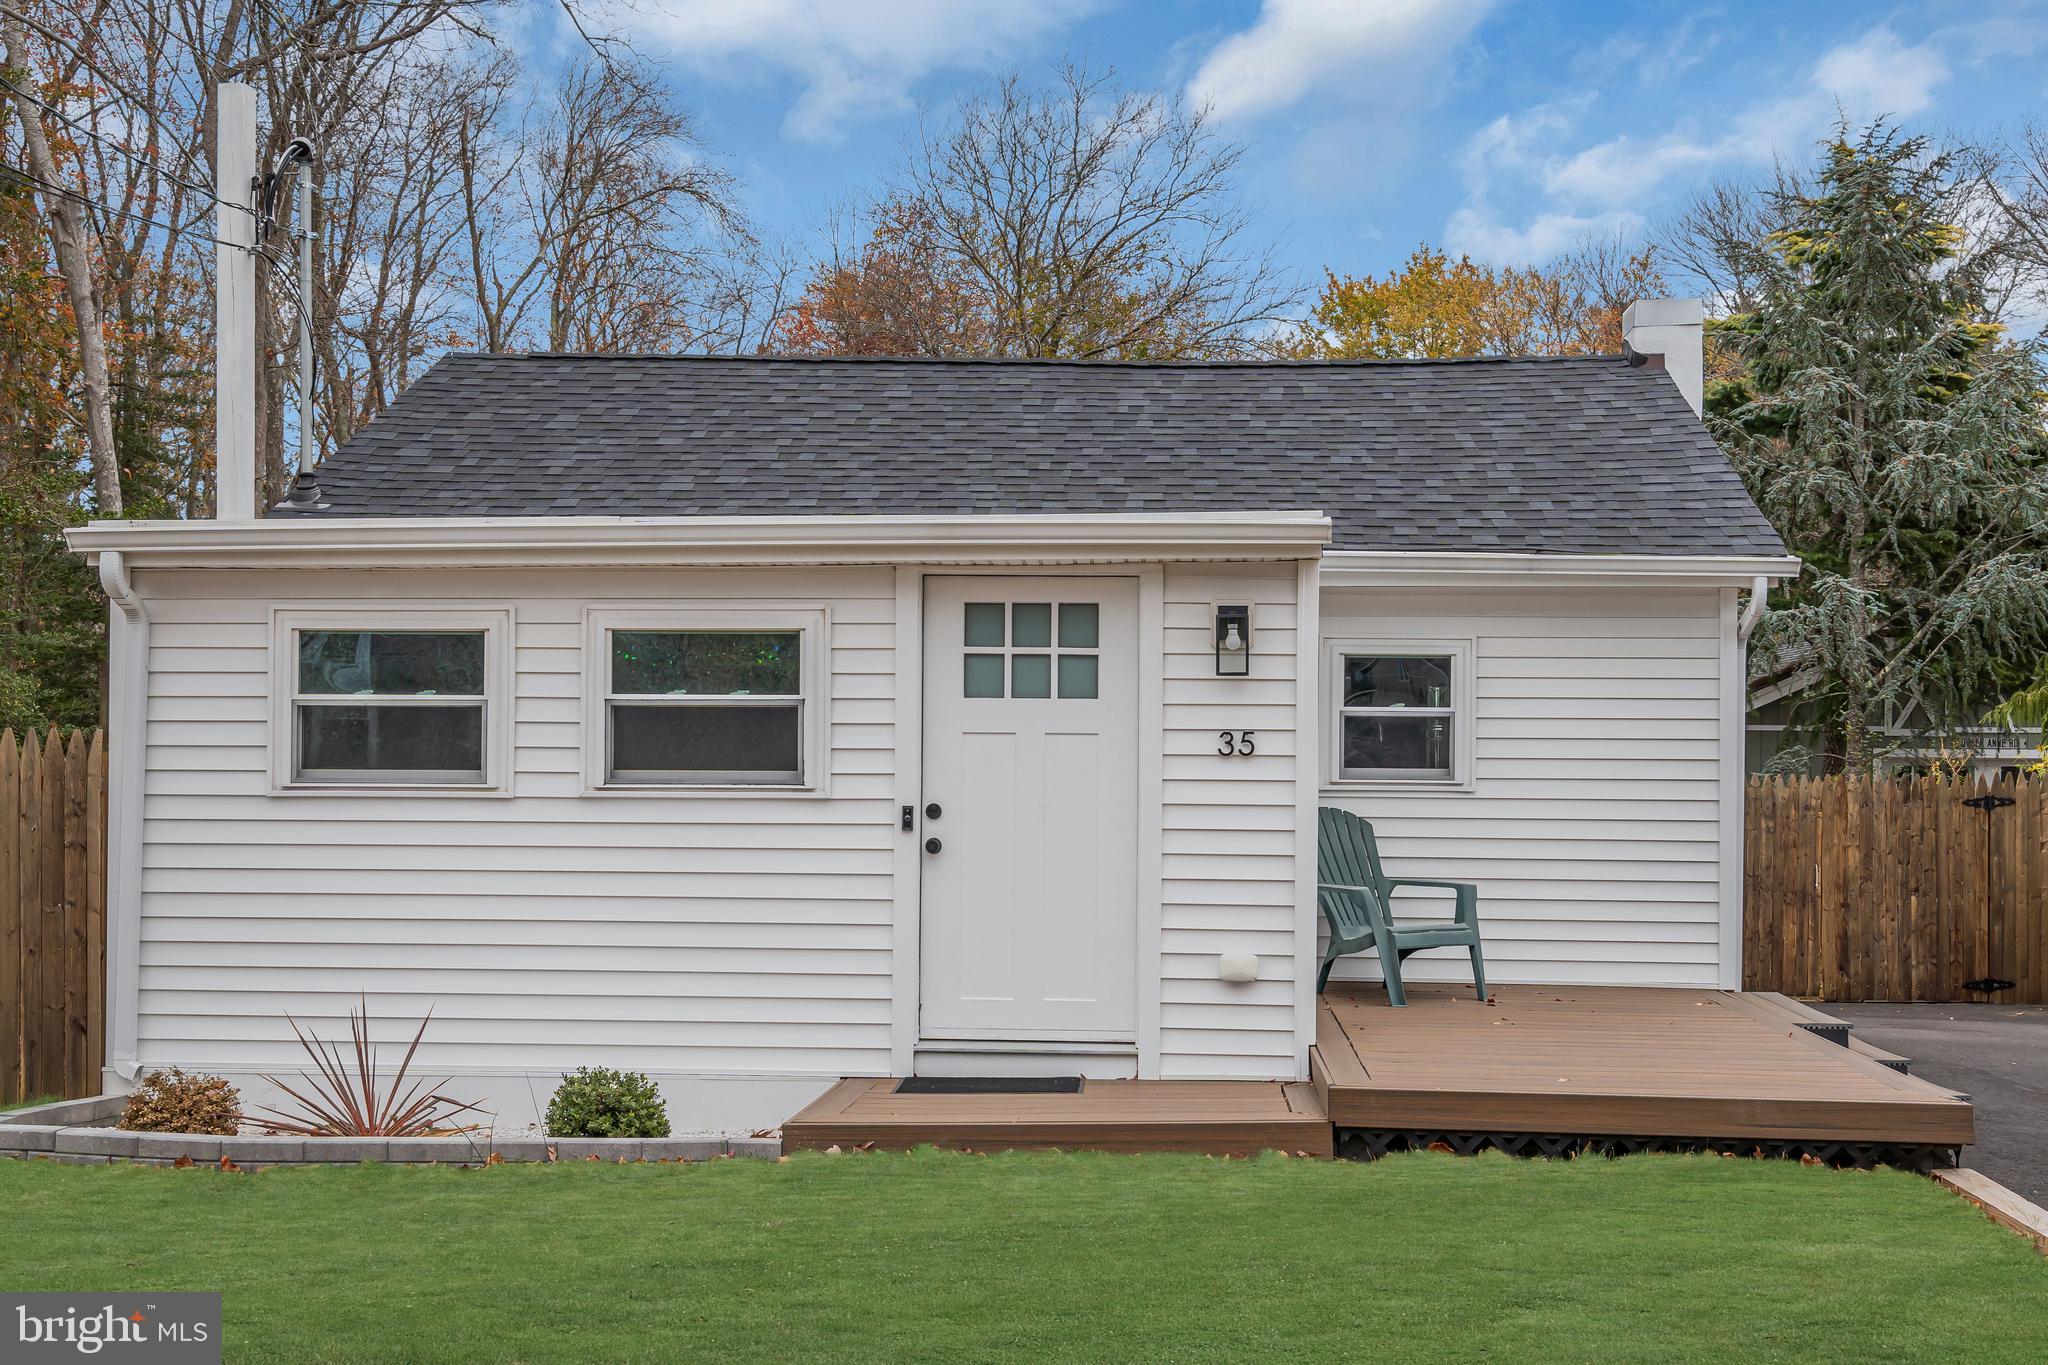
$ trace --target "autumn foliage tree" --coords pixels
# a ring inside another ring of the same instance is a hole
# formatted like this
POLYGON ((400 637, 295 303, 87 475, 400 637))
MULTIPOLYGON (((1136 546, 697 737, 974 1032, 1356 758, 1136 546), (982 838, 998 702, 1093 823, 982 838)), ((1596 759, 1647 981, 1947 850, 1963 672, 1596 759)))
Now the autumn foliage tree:
POLYGON ((848 246, 835 243, 776 330, 777 349, 807 354, 945 356, 985 354, 992 350, 994 329, 987 305, 969 270, 937 245, 927 212, 916 199, 894 197, 883 200, 866 215, 865 237, 848 246))
POLYGON ((1332 271, 1293 347, 1298 355, 1332 359, 1433 359, 1493 355, 1613 354, 1621 351, 1620 314, 1630 301, 1665 292, 1653 251, 1600 241, 1586 243, 1551 265, 1520 268, 1482 264, 1421 244, 1400 269, 1385 276, 1346 277, 1332 271))

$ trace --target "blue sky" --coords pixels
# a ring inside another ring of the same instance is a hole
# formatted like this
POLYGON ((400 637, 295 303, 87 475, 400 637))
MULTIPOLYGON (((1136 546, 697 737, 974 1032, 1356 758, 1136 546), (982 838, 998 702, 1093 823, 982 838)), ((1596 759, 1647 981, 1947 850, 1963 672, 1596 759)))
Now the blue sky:
POLYGON ((858 197, 890 172, 923 107, 939 110, 1005 67, 1040 77, 1066 56, 1115 67, 1123 83, 1210 104, 1223 131, 1251 147, 1243 189, 1287 261, 1313 282, 1326 266, 1351 274, 1390 269, 1421 239, 1501 263, 1546 259, 1587 231, 1643 233, 1709 180, 1766 169, 1774 156, 1805 159, 1840 107, 1857 120, 1888 113, 1919 129, 1984 134, 2048 114, 2048 0, 1888 5, 1740 0, 1719 4, 1535 0, 944 0, 637 0, 612 12, 615 25, 667 68, 710 145, 741 177, 751 214, 767 233, 803 241, 834 203, 858 197))

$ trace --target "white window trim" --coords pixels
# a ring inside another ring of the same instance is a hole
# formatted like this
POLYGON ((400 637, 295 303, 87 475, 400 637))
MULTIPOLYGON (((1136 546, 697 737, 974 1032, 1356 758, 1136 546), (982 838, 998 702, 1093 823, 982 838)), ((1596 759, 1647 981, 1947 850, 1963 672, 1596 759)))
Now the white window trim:
POLYGON ((512 608, 504 607, 461 609, 424 608, 414 603, 366 602, 362 604, 273 607, 271 613, 271 716, 269 742, 272 795, 345 795, 510 796, 511 788, 512 608), (482 631, 485 639, 485 687, 483 709, 484 780, 419 782, 333 779, 299 780, 295 774, 297 671, 296 631, 482 631))
POLYGON ((1330 793, 1472 791, 1474 786, 1475 725, 1475 646, 1472 638, 1407 638, 1355 637, 1324 639, 1324 716, 1326 727, 1322 775, 1324 790, 1330 793), (1379 656, 1449 656, 1452 668, 1450 707, 1453 722, 1452 771, 1448 777, 1399 776, 1380 778, 1349 777, 1342 774, 1344 657, 1359 654, 1379 656))
POLYGON ((584 610, 583 742, 585 794, 605 796, 666 795, 765 796, 826 796, 829 789, 824 738, 827 723, 830 635, 829 610, 822 605, 698 603, 685 608, 651 608, 644 605, 591 605, 584 610), (751 782, 612 782, 609 773, 609 633, 614 630, 681 631, 795 631, 801 635, 800 657, 802 781, 795 783, 751 782))

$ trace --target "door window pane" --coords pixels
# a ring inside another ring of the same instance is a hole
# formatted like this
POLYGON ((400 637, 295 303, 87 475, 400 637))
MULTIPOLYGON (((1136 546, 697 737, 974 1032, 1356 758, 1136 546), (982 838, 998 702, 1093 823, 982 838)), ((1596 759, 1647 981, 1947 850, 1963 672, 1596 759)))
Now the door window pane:
POLYGON ((1049 698, 1051 694, 1050 656, 1043 654, 1018 654, 1012 656, 1012 698, 1049 698))
POLYGON ((1383 776, 1392 773, 1426 776, 1450 776, 1453 716, 1378 714, 1369 716, 1351 715, 1343 716, 1342 765, 1345 776, 1383 776))
POLYGON ((965 608, 964 644, 976 647, 1002 647, 1005 642, 1005 605, 1001 603, 966 603, 965 608))
POLYGON ((1004 694, 1004 656, 991 654, 970 654, 965 656, 964 695, 971 698, 1001 698, 1004 694))
POLYGON ((801 634, 794 632, 612 631, 611 691, 623 695, 795 696, 801 692, 801 634))
POLYGON ((1020 647, 1048 647, 1051 643, 1051 605, 1046 603, 1017 603, 1012 606, 1012 645, 1020 647))
POLYGON ((764 706, 612 704, 611 711, 611 772, 613 780, 629 782, 796 782, 801 780, 801 720, 798 702, 764 706))
POLYGON ((482 781, 483 706, 395 705, 300 703, 298 710, 298 777, 318 779, 321 775, 388 774, 399 780, 482 781))
POLYGON ((1059 696, 1064 699, 1092 699, 1098 696, 1098 657, 1092 654, 1066 654, 1059 657, 1058 664, 1058 680, 1059 696))
POLYGON ((1093 649, 1099 646, 1099 606, 1094 603, 1062 603, 1059 609, 1059 643, 1062 648, 1078 648, 1093 649))
POLYGON ((433 695, 482 696, 484 689, 485 641, 483 632, 299 631, 298 639, 298 691, 306 695, 433 695))
POLYGON ((1451 705, 1451 660, 1447 657, 1346 656, 1345 660, 1343 706, 1350 708, 1385 707, 1446 707, 1451 705))

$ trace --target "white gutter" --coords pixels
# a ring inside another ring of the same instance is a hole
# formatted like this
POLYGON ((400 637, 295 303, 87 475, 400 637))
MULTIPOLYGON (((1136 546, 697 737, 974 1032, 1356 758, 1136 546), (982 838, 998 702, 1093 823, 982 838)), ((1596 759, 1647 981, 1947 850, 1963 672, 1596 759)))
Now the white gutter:
POLYGON ((1790 556, 1705 556, 1492 552, 1431 552, 1329 550, 1323 557, 1322 581, 1325 587, 1514 586, 1749 586, 1759 581, 1795 577, 1802 561, 1790 556))
POLYGON ((1331 522, 1317 511, 1259 511, 1238 513, 999 516, 275 518, 239 523, 216 521, 102 521, 65 532, 70 548, 95 560, 114 552, 136 567, 380 566, 505 567, 575 564, 612 566, 1082 563, 1143 561, 1315 559, 1330 539, 1331 522))

